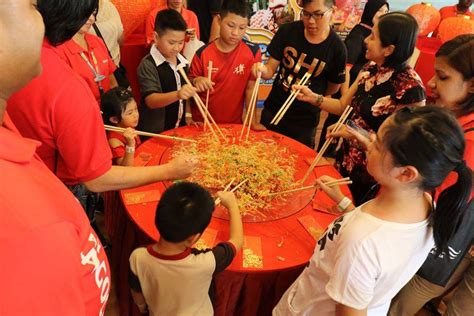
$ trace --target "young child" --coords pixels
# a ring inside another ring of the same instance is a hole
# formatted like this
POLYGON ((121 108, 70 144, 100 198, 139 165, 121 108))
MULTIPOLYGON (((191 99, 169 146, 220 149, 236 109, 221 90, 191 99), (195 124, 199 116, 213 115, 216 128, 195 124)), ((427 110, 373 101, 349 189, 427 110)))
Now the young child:
MULTIPOLYGON (((210 90, 208 106, 209 111, 217 123, 232 123, 241 124, 244 104, 249 104, 256 78, 251 73, 252 66, 261 61, 261 54, 259 46, 243 39, 249 20, 249 10, 246 1, 230 0, 223 4, 219 19, 220 25, 220 37, 213 42, 200 48, 196 53, 192 62, 189 76, 200 93, 200 97, 205 101, 207 90, 210 90), (212 71, 211 80, 208 79, 208 69, 209 61, 212 61, 212 71)), ((192 106, 192 114, 189 106, 186 114, 188 124, 203 120, 196 106, 192 106)), ((254 120, 252 127, 257 130, 264 130, 265 128, 254 120)))
POLYGON ((135 149, 140 145, 140 139, 134 128, 138 125, 139 115, 137 105, 130 91, 121 87, 116 87, 103 94, 101 100, 104 124, 113 125, 127 129, 123 134, 119 132, 109 131, 108 136, 109 144, 112 150, 114 164, 124 166, 133 166, 135 149))
POLYGON ((150 50, 150 54, 145 56, 138 67, 138 78, 142 100, 140 111, 140 130, 157 133, 185 125, 185 108, 183 100, 187 100, 196 93, 196 89, 186 84, 180 75, 178 69, 182 68, 187 69, 188 61, 179 53, 183 48, 187 26, 182 17, 176 10, 168 9, 159 12, 156 17, 155 30, 155 41, 150 50))
MULTIPOLYGON (((459 226, 470 195, 472 184, 472 173, 463 159, 465 144, 463 131, 450 111, 438 107, 429 106, 425 107, 407 107, 400 110, 386 120, 368 145, 368 171, 376 179, 380 186, 379 194, 373 199, 336 219, 320 239, 308 266, 284 295, 273 311, 273 315, 386 315, 392 298, 406 284, 422 265, 433 245, 433 236, 438 249, 445 249, 447 242, 459 226), (426 193, 441 185, 446 176, 453 171, 458 174, 457 182, 440 194, 435 210, 431 198, 426 193)), ((341 209, 346 209, 351 203, 338 189, 326 187, 319 179, 316 183, 338 203, 341 209)))
POLYGON ((138 248, 131 254, 130 261, 131 272, 129 280, 134 300, 142 313, 149 310, 151 315, 213 315, 213 309, 209 295, 209 289, 213 275, 222 271, 230 264, 242 245, 243 239, 243 231, 240 213, 235 196, 230 192, 218 192, 223 205, 229 210, 230 218, 230 233, 229 240, 218 244, 213 249, 199 250, 192 248, 209 224, 216 203, 207 190, 194 183, 180 182, 167 189, 159 202, 156 213, 155 224, 160 235, 158 242, 145 248, 138 248))

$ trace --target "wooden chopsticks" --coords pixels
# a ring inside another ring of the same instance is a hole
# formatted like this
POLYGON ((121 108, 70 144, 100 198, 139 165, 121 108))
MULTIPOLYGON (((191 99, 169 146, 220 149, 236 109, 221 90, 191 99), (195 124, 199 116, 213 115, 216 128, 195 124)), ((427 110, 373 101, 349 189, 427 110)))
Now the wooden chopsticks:
MULTIPOLYGON (((230 192, 234 192, 249 180, 247 179, 245 179, 236 186, 231 190, 230 191, 230 192)), ((224 190, 224 192, 228 190, 234 181, 235 179, 234 177, 229 184, 228 184, 224 190)), ((221 202, 220 198, 217 198, 215 201, 215 205, 217 206, 221 202)))
MULTIPOLYGON (((213 63, 212 60, 209 60, 208 65, 208 80, 210 80, 211 82, 212 76, 213 63)), ((208 105, 209 99, 210 90, 208 88, 206 95, 206 97, 205 108, 208 109, 208 105)), ((204 130, 206 130, 206 124, 204 124, 204 130)))
MULTIPOLYGON (((297 192, 305 190, 313 189, 319 187, 319 185, 317 184, 312 184, 314 185, 306 186, 294 189, 282 191, 268 194, 268 196, 273 196, 297 192)), ((325 182, 323 183, 326 185, 330 187, 342 185, 351 184, 352 182, 349 177, 344 178, 331 181, 325 182)))
MULTIPOLYGON (((196 140, 173 136, 159 134, 146 132, 140 131, 136 131, 137 135, 141 135, 144 136, 161 138, 173 140, 191 142, 196 142, 196 140)), ((126 129, 120 127, 108 125, 104 125, 105 130, 118 132, 122 133, 126 131, 126 129)))
MULTIPOLYGON (((331 143, 332 141, 332 137, 328 138, 327 138, 321 149, 318 153, 316 157, 310 166, 308 170, 301 181, 301 183, 304 183, 320 160, 331 143)), ((339 119, 336 123, 335 127, 332 132, 336 132, 340 130, 349 116, 353 108, 347 105, 339 119)))
MULTIPOLYGON (((289 96, 270 123, 271 124, 275 125, 279 124, 279 123, 297 96, 300 92, 300 89, 296 90, 292 90, 289 96)), ((311 74, 308 72, 306 72, 301 79, 302 80, 298 83, 303 86, 307 84, 308 80, 311 78, 311 74)))
POLYGON ((253 118, 256 106, 261 77, 261 72, 258 72, 255 83, 252 93, 250 102, 247 106, 247 111, 244 122, 243 123, 242 130, 240 135, 239 140, 242 140, 242 138, 246 128, 247 128, 246 139, 247 141, 249 136, 249 135, 253 121, 253 118))

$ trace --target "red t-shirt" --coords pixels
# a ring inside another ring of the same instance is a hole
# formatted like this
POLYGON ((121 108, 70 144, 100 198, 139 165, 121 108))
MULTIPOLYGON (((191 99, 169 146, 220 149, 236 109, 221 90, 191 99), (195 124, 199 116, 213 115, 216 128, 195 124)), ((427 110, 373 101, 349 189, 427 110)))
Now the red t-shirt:
MULTIPOLYGON (((120 141, 123 145, 115 147, 110 146, 112 153, 113 159, 120 158, 124 157, 126 152, 125 150, 125 146, 127 143, 126 139, 123 135, 122 133, 112 131, 108 131, 110 132, 107 132, 107 136, 108 140, 112 139, 116 139, 120 141)), ((136 135, 135 140, 135 148, 137 148, 141 143, 140 137, 136 135)))
POLYGON ((100 84, 104 92, 110 91, 110 81, 109 77, 116 69, 116 65, 110 57, 107 49, 101 38, 94 35, 86 33, 85 38, 89 49, 85 50, 72 39, 57 47, 56 48, 60 57, 81 77, 85 80, 93 93, 97 101, 100 102, 100 97, 99 84, 100 84), (98 83, 95 80, 96 76, 95 75, 90 66, 92 66, 98 75, 104 76, 102 80, 98 83), (90 67, 88 64, 82 56, 83 56, 89 61, 90 67))
MULTIPOLYGON (((474 131, 465 132, 465 147, 464 158, 468 167, 474 170, 474 131)), ((469 114, 458 118, 459 123, 464 131, 474 128, 474 112, 469 114)), ((457 180, 457 173, 451 172, 440 187, 437 188, 436 196, 439 196, 440 193, 448 187, 454 184, 457 180)), ((474 192, 471 192, 471 198, 474 197, 474 192)))
POLYGON ((0 298, 0 315, 103 315, 109 294, 111 282, 109 266, 105 252, 98 238, 92 229, 83 209, 68 189, 48 170, 35 153, 39 143, 20 135, 6 114, 3 125, 0 125, 0 168, 1 172, 0 191, 1 210, 0 215, 0 251, 2 258, 0 265, 0 298))
MULTIPOLYGON (((245 97, 245 91, 249 80, 255 80, 251 74, 251 69, 253 64, 261 61, 261 52, 257 44, 242 40, 239 44, 232 52, 224 53, 219 50, 214 42, 200 48, 196 53, 192 61, 189 76, 191 79, 199 76, 207 77, 209 61, 212 61, 213 65, 211 80, 215 83, 214 88, 209 95, 208 110, 217 123, 234 123, 238 124, 242 123, 242 116, 245 97)), ((203 119, 194 103, 192 107, 193 120, 198 121, 202 121, 203 119)), ((200 96, 202 100, 206 101, 206 92, 202 92, 200 96)))
POLYGON ((100 112, 95 99, 84 81, 59 57, 54 48, 46 40, 43 44, 41 60, 43 68, 42 74, 33 80, 25 87, 13 95, 8 101, 8 110, 11 118, 23 136, 40 141, 41 145, 38 149, 37 153, 49 168, 67 185, 73 185, 94 179, 104 174, 111 168, 112 158, 102 120, 100 112))
MULTIPOLYGON (((148 45, 154 41, 155 23, 156 17, 159 11, 165 10, 169 8, 166 6, 162 6, 152 10, 149 14, 146 23, 146 41, 148 45)), ((181 11, 182 16, 187 25, 187 29, 195 29, 197 39, 201 38, 200 37, 199 24, 197 16, 194 12, 183 7, 181 11)))

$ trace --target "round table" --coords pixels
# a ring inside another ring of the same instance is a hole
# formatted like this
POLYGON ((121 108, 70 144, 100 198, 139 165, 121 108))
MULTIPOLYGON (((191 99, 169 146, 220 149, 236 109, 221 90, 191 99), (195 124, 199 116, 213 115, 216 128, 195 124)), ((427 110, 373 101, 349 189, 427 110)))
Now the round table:
MULTIPOLYGON (((295 212, 287 216, 263 222, 244 222, 244 242, 243 249, 248 249, 262 258, 264 263, 260 266, 245 266, 241 250, 226 271, 215 277, 216 296, 214 301, 215 315, 269 315, 272 309, 286 289, 300 273, 313 253, 317 237, 337 215, 324 212, 335 205, 322 191, 311 191, 310 199, 295 212)), ((150 240, 157 240, 159 235, 154 223, 155 213, 160 194, 166 189, 166 184, 162 182, 161 182, 120 192, 125 211, 131 221, 131 225, 143 232, 150 240)), ((164 155, 173 145, 173 141, 154 138, 145 142, 136 150, 136 165, 153 165, 161 163, 164 155)), ((266 137, 274 139, 280 144, 289 148, 301 157, 297 176, 305 173, 316 154, 313 150, 298 142, 272 131, 256 132, 258 137, 266 137)), ((210 224, 201 238, 204 245, 210 247, 229 238, 229 222, 224 219, 213 217, 210 224)), ((329 175, 339 179, 341 175, 325 160, 315 168, 310 181, 322 175, 329 175)), ((197 134, 198 127, 183 127, 163 133, 183 137, 197 134)), ((241 125, 219 125, 227 129, 240 132, 241 125)), ((123 264, 128 264, 125 259, 133 249, 127 249, 122 257, 123 264)), ((346 195, 350 196, 349 188, 345 185, 342 189, 346 195)), ((114 250, 117 241, 113 241, 114 250)))

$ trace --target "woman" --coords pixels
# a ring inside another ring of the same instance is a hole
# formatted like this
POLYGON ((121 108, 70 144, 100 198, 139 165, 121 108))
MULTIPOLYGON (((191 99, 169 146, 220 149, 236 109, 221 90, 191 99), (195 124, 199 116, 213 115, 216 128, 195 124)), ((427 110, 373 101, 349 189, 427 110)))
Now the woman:
POLYGON ((113 74, 117 67, 111 58, 103 41, 98 37, 88 33, 95 21, 96 9, 79 31, 74 35, 72 39, 57 47, 57 50, 62 59, 66 61, 77 74, 84 79, 91 90, 96 100, 100 105, 100 95, 118 85, 116 80, 113 74))
MULTIPOLYGON (((425 99, 425 92, 420 78, 412 68, 406 62, 413 53, 418 32, 417 22, 411 15, 401 12, 393 12, 381 16, 379 23, 374 26, 370 36, 366 38, 365 42, 367 46, 366 57, 371 62, 364 66, 357 78, 348 91, 339 99, 328 98, 313 92, 307 87, 295 86, 294 89, 302 89, 298 99, 309 103, 315 107, 340 116, 348 103, 354 108, 351 119, 362 128, 371 131, 376 132, 385 119, 398 108, 410 105, 415 106, 424 105, 425 99)), ((353 183, 350 187, 356 205, 360 205, 368 190, 376 183, 366 171, 366 158, 364 152, 360 149, 356 140, 347 131, 343 130, 341 132, 330 134, 331 137, 344 137, 343 148, 337 153, 336 166, 342 175, 351 177, 353 183)))
MULTIPOLYGON (((473 254, 468 254, 472 244, 472 234, 474 230, 473 209, 471 206, 461 225, 462 231, 458 233, 461 244, 454 241, 449 246, 460 254, 451 259, 449 264, 444 264, 443 260, 430 256, 418 273, 399 293, 392 303, 389 315, 393 316, 404 315, 413 315, 422 308, 425 303, 448 292, 459 282, 459 285, 447 307, 445 315, 460 315, 464 312, 474 309, 474 302, 472 298, 474 286, 474 267, 473 254), (436 270, 429 273, 441 277, 446 276, 444 281, 427 274, 429 267, 440 267, 441 271, 436 270), (463 230, 467 234, 462 234, 463 230)), ((443 44, 436 54, 435 67, 435 76, 427 83, 433 92, 436 103, 454 112, 465 133, 466 147, 464 158, 471 170, 474 166, 474 34, 459 36, 443 44)), ((445 188, 455 182, 456 177, 452 174, 441 186, 445 188)))
POLYGON ((308 86, 314 91, 321 94, 330 95, 336 92, 345 79, 345 67, 346 53, 344 45, 335 32, 331 30, 330 23, 334 4, 334 0, 302 0, 301 21, 285 24, 281 26, 268 47, 269 59, 265 65, 257 64, 252 68, 255 76, 259 70, 263 79, 271 79, 278 68, 278 73, 273 84, 272 89, 264 105, 261 121, 267 128, 288 136, 308 146, 312 147, 314 140, 315 129, 318 124, 320 110, 306 102, 295 100, 278 125, 269 124, 290 94, 292 85, 297 84, 306 73, 312 75, 308 86))

